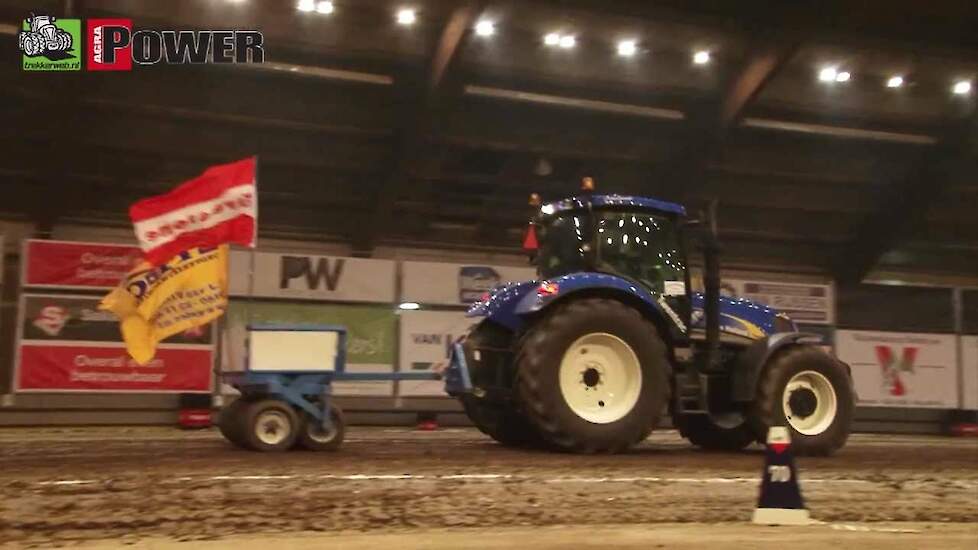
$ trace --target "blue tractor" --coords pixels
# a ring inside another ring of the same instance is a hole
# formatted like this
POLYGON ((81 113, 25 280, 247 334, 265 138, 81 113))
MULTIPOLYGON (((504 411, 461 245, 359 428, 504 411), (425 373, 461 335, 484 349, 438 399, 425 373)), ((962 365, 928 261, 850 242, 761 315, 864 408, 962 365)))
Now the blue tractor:
POLYGON ((460 400, 473 424, 500 443, 585 453, 620 452, 645 439, 667 412, 682 435, 696 445, 710 450, 738 450, 764 438, 769 426, 789 426, 796 453, 828 455, 842 447, 849 435, 855 397, 849 367, 819 348, 816 335, 800 333, 791 318, 766 306, 741 299, 721 297, 715 222, 712 207, 703 220, 688 220, 683 206, 650 198, 594 194, 589 178, 580 196, 541 205, 537 199, 530 227, 539 280, 505 284, 490 291, 467 312, 479 321, 454 346, 446 377, 446 391, 460 400), (704 294, 691 292, 686 240, 696 234, 703 254, 704 294))

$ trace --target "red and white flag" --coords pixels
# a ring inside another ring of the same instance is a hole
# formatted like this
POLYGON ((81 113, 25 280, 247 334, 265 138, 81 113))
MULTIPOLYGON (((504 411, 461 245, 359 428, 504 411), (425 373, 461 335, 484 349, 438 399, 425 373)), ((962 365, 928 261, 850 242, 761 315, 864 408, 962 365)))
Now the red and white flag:
POLYGON ((210 167, 199 176, 182 184, 171 192, 142 200, 130 206, 130 214, 138 241, 146 260, 153 265, 160 265, 181 252, 196 247, 207 247, 227 243, 233 243, 251 247, 256 245, 257 219, 256 158, 251 157, 232 163, 210 167))

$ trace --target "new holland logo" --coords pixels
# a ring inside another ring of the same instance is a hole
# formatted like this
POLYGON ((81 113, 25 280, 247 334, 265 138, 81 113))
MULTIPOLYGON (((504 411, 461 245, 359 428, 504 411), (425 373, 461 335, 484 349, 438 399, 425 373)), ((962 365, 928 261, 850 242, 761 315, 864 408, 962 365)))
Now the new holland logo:
POLYGON ((903 347, 902 356, 898 359, 890 346, 882 345, 876 345, 875 349, 878 362, 881 368, 883 390, 893 396, 903 396, 908 392, 901 376, 902 373, 913 373, 918 347, 903 347))

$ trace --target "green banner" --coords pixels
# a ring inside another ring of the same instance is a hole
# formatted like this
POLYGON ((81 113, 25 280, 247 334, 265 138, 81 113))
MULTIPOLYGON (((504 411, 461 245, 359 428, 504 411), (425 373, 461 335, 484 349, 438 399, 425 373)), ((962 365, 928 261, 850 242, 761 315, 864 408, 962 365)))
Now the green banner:
POLYGON ((247 324, 271 323, 326 324, 346 326, 348 333, 347 362, 351 364, 393 364, 396 315, 389 306, 261 302, 247 303, 232 300, 227 313, 227 321, 232 331, 241 330, 247 324))

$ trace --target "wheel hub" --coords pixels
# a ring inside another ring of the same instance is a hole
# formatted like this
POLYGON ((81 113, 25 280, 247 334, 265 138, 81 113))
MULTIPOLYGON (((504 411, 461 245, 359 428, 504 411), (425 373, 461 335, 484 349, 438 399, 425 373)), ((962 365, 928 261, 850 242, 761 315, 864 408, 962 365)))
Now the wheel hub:
POLYGON ((289 420, 284 414, 279 411, 266 411, 260 415, 255 424, 256 434, 259 440, 268 445, 276 445, 282 442, 289 436, 290 426, 289 420))
POLYGON ((589 367, 582 372, 582 383, 589 388, 592 388, 596 386, 601 383, 601 374, 598 368, 593 367, 589 367))
POLYGON ((816 410, 818 402, 816 394, 810 388, 801 388, 792 391, 789 398, 789 406, 792 413, 792 417, 806 418, 812 415, 816 410))

